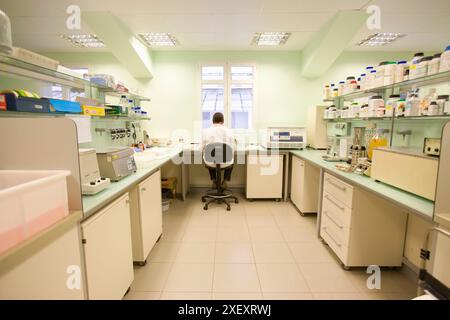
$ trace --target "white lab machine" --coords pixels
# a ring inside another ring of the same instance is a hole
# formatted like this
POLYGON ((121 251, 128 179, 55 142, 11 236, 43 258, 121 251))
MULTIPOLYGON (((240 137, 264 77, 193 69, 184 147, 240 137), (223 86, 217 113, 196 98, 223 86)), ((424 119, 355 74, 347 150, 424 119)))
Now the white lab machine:
POLYGON ((268 149, 303 149, 306 145, 306 129, 303 127, 288 126, 284 127, 267 127, 267 136, 262 145, 268 149))
POLYGON ((110 183, 110 178, 101 177, 100 173, 95 149, 87 149, 79 148, 80 169, 81 181, 82 195, 94 195, 108 187, 110 183))

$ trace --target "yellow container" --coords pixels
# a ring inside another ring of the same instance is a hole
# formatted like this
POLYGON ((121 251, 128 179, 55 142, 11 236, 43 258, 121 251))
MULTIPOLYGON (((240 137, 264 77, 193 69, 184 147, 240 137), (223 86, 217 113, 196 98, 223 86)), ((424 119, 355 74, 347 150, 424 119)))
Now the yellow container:
POLYGON ((105 116, 105 109, 104 107, 92 106, 87 106, 83 105, 82 107, 83 113, 84 115, 97 116, 105 116))

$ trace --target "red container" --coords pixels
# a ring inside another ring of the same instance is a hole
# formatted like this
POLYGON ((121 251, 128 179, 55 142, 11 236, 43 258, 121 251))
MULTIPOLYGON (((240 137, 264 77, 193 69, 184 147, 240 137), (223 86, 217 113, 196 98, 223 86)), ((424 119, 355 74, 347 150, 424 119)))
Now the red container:
POLYGON ((2 110, 6 111, 6 98, 4 94, 0 94, 0 110, 2 110))

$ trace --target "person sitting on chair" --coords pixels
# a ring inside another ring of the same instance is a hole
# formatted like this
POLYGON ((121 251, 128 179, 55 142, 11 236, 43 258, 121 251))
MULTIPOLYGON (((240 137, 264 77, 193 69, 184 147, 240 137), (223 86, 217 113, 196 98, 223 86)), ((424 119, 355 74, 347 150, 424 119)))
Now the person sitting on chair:
MULTIPOLYGON (((231 130, 224 126, 224 117, 222 113, 216 112, 213 116, 212 120, 213 124, 210 128, 204 129, 202 136, 202 148, 211 143, 225 143, 233 147, 235 151, 236 141, 233 136, 231 130)), ((223 188, 227 188, 227 184, 231 179, 231 175, 233 168, 232 164, 229 168, 224 169, 224 177, 222 185, 223 188)), ((215 169, 208 166, 210 177, 213 182, 213 189, 216 185, 215 169)))

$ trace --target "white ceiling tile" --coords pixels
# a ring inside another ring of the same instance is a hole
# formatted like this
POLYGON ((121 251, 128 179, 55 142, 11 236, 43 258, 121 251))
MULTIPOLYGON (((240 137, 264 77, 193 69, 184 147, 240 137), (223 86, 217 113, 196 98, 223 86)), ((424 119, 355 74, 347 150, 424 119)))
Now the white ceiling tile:
POLYGON ((335 12, 338 10, 357 10, 361 8, 367 4, 368 0, 321 0, 317 1, 307 0, 264 0, 263 5, 263 12, 273 13, 288 12, 296 13, 303 12, 335 12))

